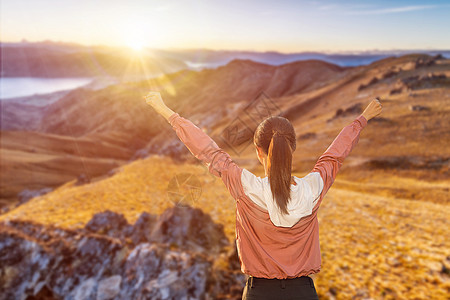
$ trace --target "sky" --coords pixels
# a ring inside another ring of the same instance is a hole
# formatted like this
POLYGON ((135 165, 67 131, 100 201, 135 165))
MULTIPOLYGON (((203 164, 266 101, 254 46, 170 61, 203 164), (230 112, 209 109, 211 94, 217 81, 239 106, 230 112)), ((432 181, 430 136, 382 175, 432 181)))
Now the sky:
POLYGON ((213 0, 192 1, 188 0, 159 1, 153 0, 63 0, 0 0, 0 41, 5 42, 17 42, 25 39, 30 42, 48 40, 93 45, 126 46, 135 48, 186 49, 202 48, 211 49, 259 51, 276 51, 286 53, 310 51, 333 52, 355 52, 360 51, 413 49, 428 50, 450 50, 450 1, 421 1, 371 0, 361 1, 339 0, 334 1, 240 0, 217 1, 213 0))

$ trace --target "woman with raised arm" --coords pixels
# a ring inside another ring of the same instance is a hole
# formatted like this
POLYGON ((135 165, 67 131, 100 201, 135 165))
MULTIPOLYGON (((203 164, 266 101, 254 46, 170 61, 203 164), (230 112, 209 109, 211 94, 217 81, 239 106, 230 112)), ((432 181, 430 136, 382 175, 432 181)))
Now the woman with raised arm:
POLYGON ((195 157, 207 165, 210 173, 221 178, 236 203, 236 243, 242 272, 248 276, 243 292, 242 299, 318 299, 313 280, 309 275, 319 273, 321 266, 321 258, 319 242, 319 228, 317 212, 323 198, 333 182, 344 160, 358 142, 360 133, 370 119, 380 114, 382 109, 379 100, 372 100, 363 113, 343 129, 319 159, 310 173, 302 178, 291 176, 292 155, 296 147, 296 137, 294 128, 288 119, 278 116, 269 117, 259 124, 254 134, 254 144, 258 159, 264 166, 266 176, 262 178, 256 176, 249 171, 240 167, 205 133, 190 121, 167 107, 158 92, 150 92, 144 99, 171 124, 177 135, 195 157))

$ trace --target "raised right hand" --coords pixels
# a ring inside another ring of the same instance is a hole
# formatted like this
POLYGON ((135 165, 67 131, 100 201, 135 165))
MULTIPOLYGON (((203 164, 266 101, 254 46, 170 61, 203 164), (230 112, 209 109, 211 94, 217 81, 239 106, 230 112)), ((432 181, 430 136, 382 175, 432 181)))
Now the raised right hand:
POLYGON ((373 100, 372 100, 363 112, 362 114, 367 120, 367 121, 371 119, 380 114, 382 110, 382 106, 378 98, 377 98, 373 100))

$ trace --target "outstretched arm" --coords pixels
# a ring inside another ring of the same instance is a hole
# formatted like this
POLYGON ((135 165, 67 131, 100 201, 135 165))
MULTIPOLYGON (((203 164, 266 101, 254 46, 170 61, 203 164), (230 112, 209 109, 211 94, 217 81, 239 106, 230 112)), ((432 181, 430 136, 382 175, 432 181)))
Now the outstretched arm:
POLYGON ((164 104, 159 92, 151 92, 145 97, 147 103, 151 106, 171 124, 177 135, 195 157, 205 163, 210 173, 221 178, 227 188, 230 192, 234 199, 242 196, 243 192, 241 180, 242 169, 232 160, 229 154, 224 151, 204 132, 189 120, 180 116, 179 114, 173 111, 164 104))
POLYGON ((145 99, 147 104, 153 107, 154 110, 161 115, 168 121, 170 116, 176 113, 166 106, 159 92, 150 92, 145 96, 144 97, 145 99))
POLYGON ((315 205, 315 210, 320 204, 323 197, 334 182, 336 176, 343 163, 344 159, 347 157, 359 140, 360 133, 370 119, 380 114, 381 112, 381 104, 378 99, 376 99, 371 101, 363 113, 350 124, 343 128, 339 134, 324 153, 320 156, 311 173, 318 172, 322 180, 322 189, 315 205))

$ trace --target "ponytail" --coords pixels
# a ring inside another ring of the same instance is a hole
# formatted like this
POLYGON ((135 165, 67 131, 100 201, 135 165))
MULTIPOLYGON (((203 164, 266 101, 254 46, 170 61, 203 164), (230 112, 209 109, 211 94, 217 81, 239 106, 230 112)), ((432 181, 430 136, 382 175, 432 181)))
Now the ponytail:
POLYGON ((292 161, 292 151, 287 136, 275 131, 271 139, 268 151, 268 166, 267 164, 269 181, 273 198, 274 198, 281 212, 287 215, 287 205, 291 197, 291 183, 292 161))

